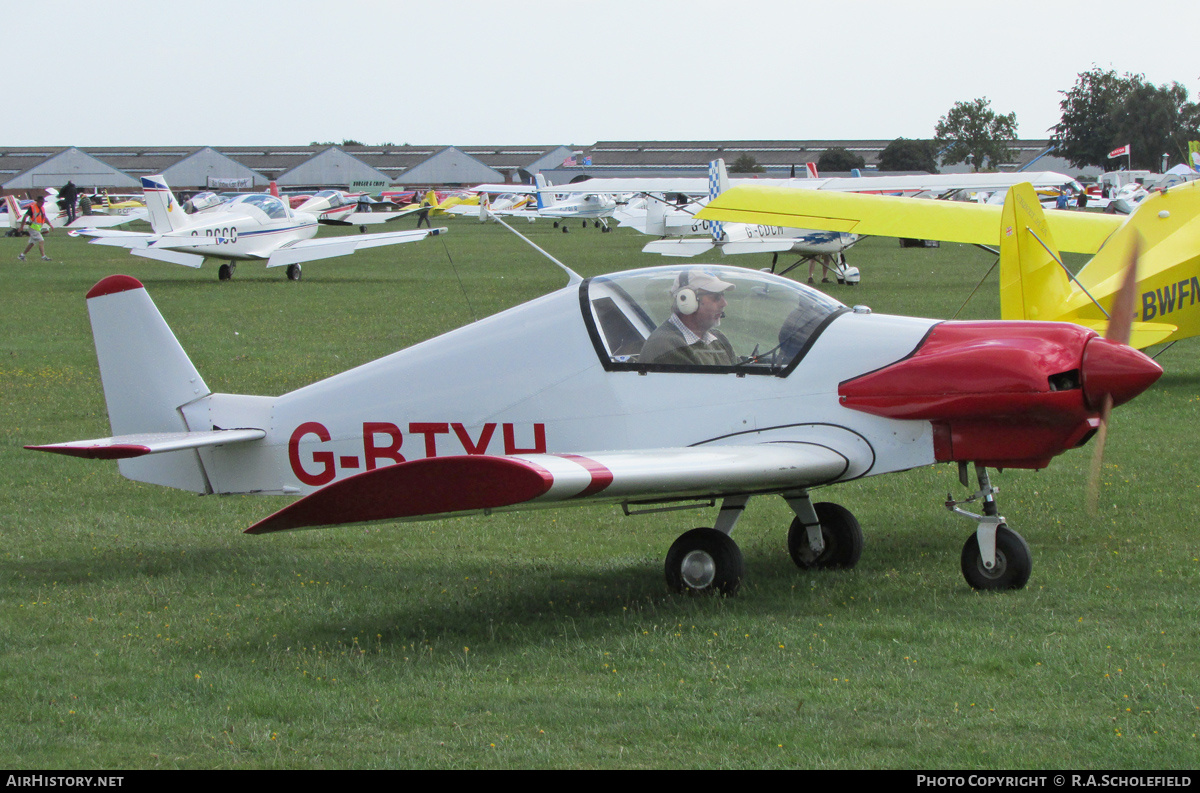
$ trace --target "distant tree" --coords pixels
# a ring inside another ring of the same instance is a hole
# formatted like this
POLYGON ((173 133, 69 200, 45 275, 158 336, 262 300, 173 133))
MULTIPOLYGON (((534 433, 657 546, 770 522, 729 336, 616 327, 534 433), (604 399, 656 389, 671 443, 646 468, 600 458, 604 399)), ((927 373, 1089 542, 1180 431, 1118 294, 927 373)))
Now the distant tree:
POLYGON ((923 171, 934 174, 938 173, 936 154, 938 148, 932 141, 915 139, 897 138, 887 145, 878 157, 878 171, 923 171))
POLYGON ((734 173, 763 173, 764 169, 751 154, 744 153, 735 160, 729 170, 734 173))
POLYGON ((942 165, 966 163, 977 172, 986 166, 993 171, 1003 162, 1010 160, 1014 156, 1007 143, 1017 137, 1017 125, 1015 113, 1000 115, 991 109, 990 102, 985 96, 968 102, 958 102, 936 124, 936 142, 943 150, 942 165))
POLYGON ((1187 89, 1177 82, 1158 86, 1146 82, 1143 75, 1127 73, 1123 75, 1094 66, 1089 71, 1079 74, 1075 85, 1060 100, 1061 120, 1053 129, 1052 141, 1058 148, 1058 153, 1077 167, 1095 166, 1106 169, 1124 165, 1124 161, 1111 161, 1107 156, 1110 151, 1127 144, 1131 146, 1133 168, 1155 170, 1159 168, 1161 155, 1166 153, 1186 162, 1188 141, 1200 138, 1200 106, 1188 101, 1187 89))
POLYGON ((348 139, 343 139, 341 145, 344 146, 365 146, 362 142, 352 139, 346 138, 348 139))
POLYGON ((850 152, 843 147, 831 147, 823 151, 817 161, 818 172, 847 172, 856 169, 861 169, 865 167, 865 160, 863 156, 850 152))

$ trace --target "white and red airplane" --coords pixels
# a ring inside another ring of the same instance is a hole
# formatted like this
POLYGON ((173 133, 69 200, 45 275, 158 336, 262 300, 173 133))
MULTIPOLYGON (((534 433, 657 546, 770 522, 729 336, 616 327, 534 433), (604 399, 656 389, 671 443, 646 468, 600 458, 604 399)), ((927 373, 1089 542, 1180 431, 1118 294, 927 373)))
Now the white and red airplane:
POLYGON ((292 209, 279 197, 265 193, 247 193, 189 215, 177 201, 161 175, 141 178, 153 233, 143 233, 87 228, 70 233, 95 237, 94 243, 128 248, 132 255, 198 268, 207 257, 226 260, 219 268, 218 277, 226 281, 232 276, 237 260, 266 260, 266 267, 286 267, 288 280, 300 280, 302 262, 348 255, 359 249, 417 241, 447 231, 441 228, 314 239, 320 220, 312 214, 292 209))
POLYGON ((862 306, 850 308, 818 291, 771 273, 709 264, 641 269, 585 279, 572 272, 566 288, 279 397, 212 393, 138 280, 122 275, 102 279, 87 295, 112 437, 26 448, 90 458, 117 459, 126 478, 205 494, 250 493, 300 497, 247 529, 251 533, 376 521, 396 521, 608 502, 633 514, 686 504, 721 505, 713 526, 683 533, 666 554, 666 578, 673 590, 735 592, 743 576, 742 554, 730 535, 751 496, 782 495, 794 512, 787 547, 800 568, 854 567, 864 544, 859 523, 847 509, 810 498, 814 488, 937 463, 957 463, 963 485, 973 462, 984 514, 971 513, 952 500, 946 506, 976 522, 962 553, 962 572, 971 586, 982 589, 1020 588, 1033 566, 1028 545, 999 515, 986 468, 1043 468, 1059 453, 1081 446, 1099 429, 1105 402, 1121 404, 1149 388, 1163 370, 1140 352, 1081 327, 1059 322, 951 322, 876 314, 862 306), (704 319, 696 343, 731 347, 703 362, 672 363, 651 354, 650 337, 704 319))

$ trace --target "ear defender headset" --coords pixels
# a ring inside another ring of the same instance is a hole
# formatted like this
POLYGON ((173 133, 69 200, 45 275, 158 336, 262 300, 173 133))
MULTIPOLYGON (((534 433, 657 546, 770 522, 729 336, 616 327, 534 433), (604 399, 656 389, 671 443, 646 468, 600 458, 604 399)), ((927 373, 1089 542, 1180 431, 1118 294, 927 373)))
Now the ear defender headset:
POLYGON ((689 271, 685 270, 682 274, 679 287, 675 293, 674 298, 674 307, 676 312, 682 315, 690 315, 694 313, 698 310, 698 299, 695 291, 687 286, 689 279, 689 271))

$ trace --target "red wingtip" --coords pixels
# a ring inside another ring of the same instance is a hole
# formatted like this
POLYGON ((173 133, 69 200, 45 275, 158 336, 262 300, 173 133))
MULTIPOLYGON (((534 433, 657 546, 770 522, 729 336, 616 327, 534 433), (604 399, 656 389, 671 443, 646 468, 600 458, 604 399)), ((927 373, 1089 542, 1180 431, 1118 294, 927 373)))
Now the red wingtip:
POLYGON ((94 286, 86 295, 87 299, 127 291, 144 288, 143 284, 133 277, 122 275, 113 275, 103 279, 94 286))

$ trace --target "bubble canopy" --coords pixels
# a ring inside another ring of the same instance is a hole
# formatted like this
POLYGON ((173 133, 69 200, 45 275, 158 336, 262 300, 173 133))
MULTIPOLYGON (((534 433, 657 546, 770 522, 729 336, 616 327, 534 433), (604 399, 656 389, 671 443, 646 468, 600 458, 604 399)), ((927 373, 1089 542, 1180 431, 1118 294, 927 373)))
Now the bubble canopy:
POLYGON ((850 309, 822 292, 774 274, 713 264, 647 268, 586 279, 580 286, 581 305, 590 336, 603 365, 610 371, 725 373, 788 376, 832 319, 850 309), (692 294, 679 295, 693 286, 692 294))
POLYGON ((288 211, 283 201, 273 195, 258 193, 252 193, 237 197, 232 201, 231 205, 239 204, 253 206, 266 214, 270 219, 283 219, 288 217, 288 211))

